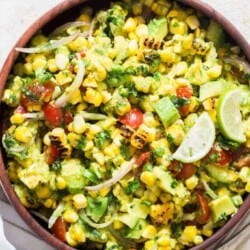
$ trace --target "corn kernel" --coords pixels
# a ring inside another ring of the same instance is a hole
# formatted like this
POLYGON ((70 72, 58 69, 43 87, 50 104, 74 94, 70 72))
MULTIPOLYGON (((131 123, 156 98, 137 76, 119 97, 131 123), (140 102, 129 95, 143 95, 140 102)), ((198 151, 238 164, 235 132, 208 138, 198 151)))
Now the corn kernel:
POLYGON ((184 61, 180 61, 182 62, 179 62, 176 66, 175 72, 177 76, 179 76, 183 75, 187 72, 188 68, 188 66, 186 62, 184 61))
POLYGON ((248 181, 245 187, 245 190, 248 192, 250 192, 250 181, 248 181))
POLYGON ((158 250, 158 247, 155 241, 153 240, 148 240, 150 241, 146 241, 144 247, 145 250, 158 250))
POLYGON ((140 38, 148 36, 148 29, 147 25, 143 24, 139 24, 136 28, 135 33, 138 38, 140 38))
POLYGON ((137 16, 137 15, 141 15, 142 11, 142 4, 140 3, 134 3, 132 6, 132 10, 134 15, 137 16))
POLYGON ((28 62, 23 65, 23 70, 25 74, 29 75, 33 74, 33 71, 32 64, 28 62))
POLYGON ((191 30, 193 30, 197 29, 200 25, 199 19, 196 17, 198 16, 192 15, 190 16, 185 20, 188 26, 191 30))
POLYGON ((73 92, 73 95, 72 93, 69 99, 68 102, 74 105, 81 102, 82 100, 81 92, 78 88, 77 90, 73 92))
POLYGON ((171 34, 175 34, 182 35, 186 34, 188 30, 186 23, 181 21, 178 21, 178 19, 174 18, 170 21, 170 29, 169 29, 171 34))
POLYGON ((87 206, 87 200, 85 196, 86 195, 81 194, 77 194, 75 195, 74 195, 72 199, 73 199, 73 203, 76 209, 80 209, 88 207, 87 206))
POLYGON ((203 228, 202 230, 202 234, 207 237, 209 237, 213 234, 213 230, 208 228, 203 228))
POLYGON ((72 227, 70 227, 69 231, 73 239, 77 241, 78 243, 82 243, 86 241, 86 237, 82 227, 80 224, 76 224, 72 227))
POLYGON ((74 223, 78 220, 79 216, 78 215, 73 209, 68 209, 70 210, 66 210, 63 214, 63 218, 66 222, 70 223, 74 223))
POLYGON ((67 66, 69 62, 69 59, 68 54, 61 52, 60 53, 56 53, 55 58, 55 63, 59 70, 63 70, 66 69, 67 66))
POLYGON ((197 228, 195 227, 197 226, 185 226, 185 227, 181 236, 181 239, 186 242, 194 242, 194 240, 198 232, 197 228))
POLYGON ((59 176, 57 176, 56 179, 56 185, 57 189, 61 190, 66 188, 67 185, 66 182, 63 177, 59 176))
POLYGON ((194 244, 198 245, 202 243, 203 241, 203 240, 202 236, 198 235, 196 236, 195 236, 194 240, 194 244))
POLYGON ((87 128, 87 124, 86 124, 84 119, 81 115, 77 114, 74 117, 74 119, 72 123, 72 128, 73 132, 78 133, 76 134, 81 134, 85 132, 87 128))
POLYGON ((216 65, 214 66, 207 71, 207 75, 208 75, 210 79, 215 79, 219 77, 221 75, 222 71, 222 66, 220 65, 216 65))
POLYGON ((250 174, 249 167, 242 167, 240 170, 239 175, 240 179, 244 182, 247 182, 249 178, 250 174))
POLYGON ((124 224, 120 221, 118 220, 114 220, 113 223, 113 228, 116 230, 118 230, 122 228, 124 224))
POLYGON ((158 240, 157 238, 157 243, 161 246, 167 247, 170 246, 170 242, 171 244, 169 236, 161 236, 158 240))
POLYGON ((66 241, 70 246, 74 247, 78 244, 77 241, 72 238, 70 233, 68 232, 66 232, 65 239, 66 237, 66 241))
POLYGON ((135 30, 136 26, 136 22, 134 18, 130 17, 130 19, 129 17, 125 23, 123 28, 125 32, 130 33, 128 32, 133 32, 135 30))
POLYGON ((44 186, 40 187, 39 186, 36 190, 36 194, 39 199, 44 199, 49 197, 51 193, 50 189, 48 188, 50 187, 44 186))
POLYGON ((39 35, 34 36, 31 41, 32 46, 39 46, 46 43, 48 40, 48 39, 45 35, 41 34, 37 34, 39 35))
POLYGON ((54 200, 50 198, 48 199, 46 199, 43 203, 43 205, 47 208, 52 208, 54 203, 54 200))
POLYGON ((15 113, 11 116, 10 120, 12 124, 22 124, 25 120, 24 116, 20 113, 15 113))
POLYGON ((40 68, 46 68, 47 64, 47 61, 45 56, 41 54, 36 54, 38 55, 35 55, 33 59, 32 66, 33 70, 36 70, 40 68))
POLYGON ((185 181, 186 186, 189 190, 193 190, 198 184, 198 178, 194 175, 192 176, 185 181))
POLYGON ((148 186, 151 187, 155 184, 156 178, 153 173, 148 171, 144 171, 144 173, 143 171, 140 177, 140 180, 148 186))
POLYGON ((50 58, 52 59, 49 59, 47 63, 48 69, 50 72, 54 73, 58 71, 58 67, 57 66, 54 58, 50 58))
POLYGON ((130 40, 128 46, 128 53, 129 51, 130 56, 133 56, 137 54, 138 49, 138 45, 136 40, 134 39, 132 40, 130 40))
POLYGON ((107 196, 111 189, 110 187, 106 187, 99 190, 99 196, 103 197, 107 196))
POLYGON ((15 139, 16 139, 21 142, 26 143, 30 142, 30 141, 32 138, 33 137, 32 134, 28 128, 24 126, 20 126, 18 127, 17 127, 14 133, 14 135, 15 139))
POLYGON ((97 91, 92 88, 87 88, 85 95, 83 98, 86 102, 90 103, 97 107, 101 105, 102 101, 102 95, 97 91))
POLYGON ((153 239, 155 236, 157 232, 156 227, 152 225, 147 225, 143 230, 141 234, 142 237, 148 239, 153 239))

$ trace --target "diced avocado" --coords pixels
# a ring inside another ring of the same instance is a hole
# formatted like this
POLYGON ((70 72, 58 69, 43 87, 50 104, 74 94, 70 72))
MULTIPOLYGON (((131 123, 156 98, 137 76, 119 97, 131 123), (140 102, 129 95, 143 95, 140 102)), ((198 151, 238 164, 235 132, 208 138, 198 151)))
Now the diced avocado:
POLYGON ((241 195, 236 195, 232 197, 232 200, 235 206, 238 207, 243 203, 243 200, 241 195))
POLYGON ((159 41, 163 40, 165 36, 166 36, 168 32, 168 28, 167 19, 165 18, 161 18, 159 19, 155 19, 151 20, 149 24, 148 25, 149 38, 153 38, 159 41))
POLYGON ((139 219, 135 226, 131 229, 129 229, 126 235, 126 238, 135 239, 140 239, 141 235, 142 232, 147 224, 147 222, 143 219, 139 219))
POLYGON ((80 190, 85 186, 84 167, 79 160, 75 159, 66 159, 62 162, 61 167, 61 175, 64 179, 66 181, 67 187, 70 192, 74 193, 80 190))
POLYGON ((145 219, 149 213, 149 207, 140 200, 135 198, 131 203, 127 204, 127 213, 125 213, 119 216, 118 219, 129 227, 132 228, 134 228, 136 224, 137 224, 139 219, 145 219))
POLYGON ((216 180, 223 183, 231 183, 235 181, 237 176, 236 176, 235 172, 229 169, 219 167, 212 165, 206 165, 205 168, 210 176, 214 178, 216 180))
POLYGON ((225 41, 225 35, 224 31, 220 25, 213 20, 211 20, 207 30, 206 37, 209 40, 213 42, 216 48, 224 47, 223 46, 223 45, 225 41))
POLYGON ((180 118, 180 115, 178 111, 172 102, 169 97, 163 97, 157 102, 153 105, 154 108, 165 128, 166 127, 167 127, 173 123, 178 119, 180 118))
POLYGON ((93 221, 98 222, 102 217, 105 213, 108 207, 108 197, 99 197, 95 198, 89 197, 87 199, 88 205, 86 211, 87 214, 93 221))
POLYGON ((224 80, 224 79, 220 79, 216 81, 211 81, 207 82, 200 86, 199 95, 199 99, 201 102, 209 98, 219 96, 223 90, 224 91, 226 88, 230 88, 234 86, 232 83, 229 83, 224 80))
POLYGON ((182 182, 180 182, 175 179, 166 171, 159 167, 154 167, 153 170, 154 175, 155 175, 158 181, 158 185, 165 191, 171 194, 180 198, 184 198, 187 194, 187 191, 184 186, 182 182))
POLYGON ((212 214, 212 218, 214 222, 218 222, 227 216, 228 216, 236 212, 237 210, 237 209, 234 205, 233 201, 232 200, 229 196, 224 195, 210 202, 209 205, 211 209, 212 214))

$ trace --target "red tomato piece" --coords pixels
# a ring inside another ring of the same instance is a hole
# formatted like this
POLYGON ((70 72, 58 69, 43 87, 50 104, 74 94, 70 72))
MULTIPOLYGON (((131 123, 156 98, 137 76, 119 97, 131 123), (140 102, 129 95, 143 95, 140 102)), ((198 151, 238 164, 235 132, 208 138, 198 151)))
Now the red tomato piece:
POLYGON ((208 157, 207 155, 206 160, 211 162, 219 166, 223 166, 229 164, 232 160, 232 156, 230 152, 223 149, 217 144, 215 144, 208 154, 208 157))
POLYGON ((196 170, 196 166, 194 164, 190 163, 182 163, 182 167, 178 174, 174 177, 177 177, 175 178, 181 180, 185 180, 189 178, 190 177, 195 174, 196 170))
POLYGON ((120 122, 123 124, 130 126, 130 127, 135 129, 139 127, 143 122, 143 115, 142 111, 137 108, 132 108, 131 111, 124 116, 122 117, 120 117, 120 122))
POLYGON ((51 125, 56 127, 62 125, 64 121, 64 115, 63 111, 61 107, 56 107, 50 104, 46 104, 43 106, 43 110, 46 121, 48 121, 51 125))
POLYGON ((150 152, 149 151, 147 152, 140 154, 136 160, 135 164, 139 167, 142 166, 149 160, 150 156, 150 152))
POLYGON ((41 96, 42 96, 42 100, 45 102, 49 102, 54 91, 55 86, 53 82, 49 81, 45 82, 42 86, 43 86, 43 92, 41 96))
POLYGON ((183 106, 178 108, 178 109, 182 116, 186 116, 189 112, 189 104, 187 104, 183 106))
POLYGON ((61 215, 56 221, 52 227, 52 232, 55 236, 55 237, 64 242, 66 241, 66 224, 61 215))
POLYGON ((191 88, 187 86, 183 86, 179 87, 176 91, 177 97, 182 98, 189 98, 191 97, 193 93, 191 88))
POLYGON ((200 209, 200 214, 197 216, 196 221, 197 223, 202 225, 203 224, 207 223, 211 215, 210 209, 208 203, 208 201, 203 192, 199 190, 196 191, 197 199, 200 209))
POLYGON ((59 153, 58 148, 54 145, 52 143, 46 152, 47 152, 47 162, 49 165, 54 163, 57 158, 59 157, 59 153))
POLYGON ((68 110, 67 109, 64 113, 64 125, 67 125, 73 121, 73 117, 71 112, 68 110))

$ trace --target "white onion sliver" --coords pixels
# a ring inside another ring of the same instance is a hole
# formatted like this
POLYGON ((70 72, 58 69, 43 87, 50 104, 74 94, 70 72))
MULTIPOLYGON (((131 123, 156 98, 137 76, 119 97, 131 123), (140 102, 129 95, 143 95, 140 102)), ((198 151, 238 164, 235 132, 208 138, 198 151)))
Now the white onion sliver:
POLYGON ((78 60, 78 71, 76 76, 72 84, 67 88, 66 89, 62 95, 58 97, 56 101, 55 102, 55 107, 60 107, 64 106, 73 93, 79 88, 83 80, 85 73, 85 66, 79 55, 78 60))
POLYGON ((228 57, 224 57, 223 60, 227 63, 232 65, 240 69, 240 67, 242 67, 242 71, 243 70, 245 74, 249 74, 250 72, 250 65, 244 60, 238 57, 234 57, 230 58, 228 57))
POLYGON ((69 22, 62 25, 57 28, 53 31, 52 32, 50 35, 51 36, 55 36, 70 28, 76 28, 78 27, 90 25, 90 22, 76 21, 72 21, 74 22, 69 22))
POLYGON ((15 48, 15 50, 20 52, 27 53, 40 53, 53 50, 57 48, 66 44, 75 39, 79 36, 80 32, 75 32, 75 33, 69 36, 61 38, 62 39, 56 40, 52 40, 45 44, 38 47, 24 48, 15 48))
POLYGON ((40 120, 44 119, 44 114, 41 112, 35 112, 33 113, 22 113, 22 116, 27 119, 36 119, 40 120))
POLYGON ((94 228, 100 229, 105 228, 112 224, 114 220, 114 217, 111 217, 113 218, 109 221, 102 223, 96 223, 89 219, 84 210, 82 210, 81 213, 81 215, 80 215, 83 220, 90 226, 94 228))
POLYGON ((102 114, 96 113, 90 113, 82 111, 83 112, 78 113, 86 120, 104 120, 108 118, 107 116, 102 114))
POLYGON ((64 203, 60 203, 57 207, 53 212, 48 221, 48 227, 49 229, 52 228, 57 219, 60 217, 62 213, 65 209, 65 205, 64 203))
POLYGON ((114 175, 112 178, 100 184, 93 186, 88 186, 84 187, 86 190, 91 191, 97 191, 103 188, 112 186, 112 185, 116 183, 123 178, 126 174, 130 172, 135 162, 135 159, 133 158, 128 162, 126 162, 121 165, 121 169, 116 173, 114 175))

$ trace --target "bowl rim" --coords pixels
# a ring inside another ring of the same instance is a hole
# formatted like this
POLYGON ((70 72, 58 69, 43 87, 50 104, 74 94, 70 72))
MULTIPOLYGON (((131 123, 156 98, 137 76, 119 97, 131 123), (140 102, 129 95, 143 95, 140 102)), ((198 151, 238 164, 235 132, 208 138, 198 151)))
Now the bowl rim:
MULTIPOLYGON (((2 95, 7 79, 13 65, 19 54, 20 53, 14 49, 17 47, 24 47, 36 32, 56 17, 66 11, 74 7, 94 0, 64 0, 50 9, 32 23, 21 36, 11 50, 3 64, 0 74, 0 96, 2 95)), ((0 159, 0 183, 7 197, 19 215, 25 222, 28 225, 43 239, 52 246, 62 250, 72 250, 76 249, 60 241, 39 224, 32 216, 26 208, 22 205, 14 191, 5 169, 2 150, 1 148, 0 159)), ((240 47, 249 61, 250 61, 250 46, 247 40, 242 34, 223 14, 216 10, 211 5, 199 0, 176 0, 176 1, 184 4, 204 13, 204 15, 218 22, 223 28, 233 39, 240 47)), ((190 250, 199 250, 206 249, 217 242, 230 231, 233 227, 237 225, 250 208, 250 193, 246 198, 236 214, 222 227, 215 232, 214 234, 199 245, 190 248, 190 250)))

